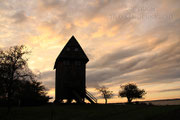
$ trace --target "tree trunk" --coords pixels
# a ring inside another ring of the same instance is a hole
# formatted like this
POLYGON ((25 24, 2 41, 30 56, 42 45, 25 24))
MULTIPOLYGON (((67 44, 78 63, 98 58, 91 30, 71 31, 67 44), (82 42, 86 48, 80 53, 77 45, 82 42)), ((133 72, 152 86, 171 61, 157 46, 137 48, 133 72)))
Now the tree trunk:
POLYGON ((107 104, 107 98, 105 98, 105 104, 107 104))
POLYGON ((8 101, 7 99, 8 105, 8 115, 10 113, 11 107, 11 93, 9 91, 8 96, 8 101))
POLYGON ((7 90, 8 94, 7 97, 8 111, 8 115, 10 113, 11 107, 11 94, 12 96, 11 91, 12 85, 11 80, 8 86, 8 92, 7 90))
POLYGON ((132 101, 132 99, 130 98, 126 98, 128 99, 128 103, 131 103, 132 101))
POLYGON ((15 74, 14 64, 11 68, 11 75, 8 88, 8 112, 9 114, 12 106, 11 107, 11 102, 13 101, 11 101, 13 93, 12 92, 13 81, 14 83, 13 79, 14 81, 14 72, 15 74))

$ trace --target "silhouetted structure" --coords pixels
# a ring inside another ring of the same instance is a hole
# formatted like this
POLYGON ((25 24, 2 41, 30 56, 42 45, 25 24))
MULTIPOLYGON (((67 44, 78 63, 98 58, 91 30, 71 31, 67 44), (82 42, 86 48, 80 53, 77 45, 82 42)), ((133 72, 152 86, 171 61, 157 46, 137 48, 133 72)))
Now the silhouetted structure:
POLYGON ((54 67, 55 70, 56 68, 56 79, 55 100, 56 102, 60 102, 64 99, 67 99, 67 102, 70 103, 73 99, 76 100, 77 103, 84 103, 84 99, 86 98, 92 103, 93 103, 97 102, 96 98, 88 92, 86 90, 86 64, 89 60, 88 58, 81 47, 77 41, 74 36, 72 36, 59 55, 56 60, 54 67))

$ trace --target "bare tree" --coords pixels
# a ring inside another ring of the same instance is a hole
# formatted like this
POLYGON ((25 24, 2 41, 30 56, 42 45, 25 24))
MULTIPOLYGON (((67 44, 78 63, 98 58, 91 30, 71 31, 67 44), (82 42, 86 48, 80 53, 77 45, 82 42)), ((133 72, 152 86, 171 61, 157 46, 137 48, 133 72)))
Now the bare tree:
POLYGON ((119 96, 122 97, 127 97, 128 103, 131 103, 133 99, 138 99, 139 97, 139 99, 143 98, 143 97, 146 93, 144 89, 142 89, 142 90, 138 88, 136 84, 132 83, 130 83, 120 86, 122 90, 119 91, 119 96))
POLYGON ((101 87, 96 89, 101 93, 102 96, 105 100, 105 104, 107 104, 107 99, 112 98, 113 94, 113 91, 108 90, 108 88, 104 86, 101 87))

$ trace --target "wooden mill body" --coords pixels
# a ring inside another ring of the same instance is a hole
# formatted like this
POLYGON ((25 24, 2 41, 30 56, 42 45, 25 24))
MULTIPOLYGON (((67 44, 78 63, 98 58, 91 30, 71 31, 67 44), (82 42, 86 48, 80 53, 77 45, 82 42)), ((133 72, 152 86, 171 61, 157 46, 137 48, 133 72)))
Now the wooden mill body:
POLYGON ((55 100, 57 101, 61 101, 64 99, 70 100, 75 99, 77 102, 77 95, 83 102, 86 95, 86 64, 89 60, 81 47, 74 36, 72 36, 59 55, 56 60, 54 67, 55 70, 56 68, 56 72, 55 91, 55 100))

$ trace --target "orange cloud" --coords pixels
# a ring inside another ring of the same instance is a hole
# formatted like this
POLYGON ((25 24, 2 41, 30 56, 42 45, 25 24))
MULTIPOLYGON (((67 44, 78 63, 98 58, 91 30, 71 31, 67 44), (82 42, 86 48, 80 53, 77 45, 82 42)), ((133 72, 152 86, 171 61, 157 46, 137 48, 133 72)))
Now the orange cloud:
POLYGON ((39 46, 43 48, 55 45, 58 45, 56 44, 60 42, 58 41, 61 40, 62 36, 58 34, 53 30, 52 29, 51 27, 42 25, 43 26, 38 26, 37 29, 37 33, 39 34, 35 35, 29 36, 28 44, 32 45, 33 46, 39 46))

